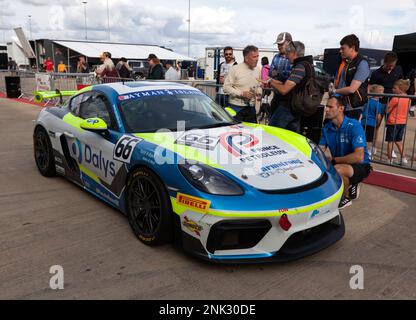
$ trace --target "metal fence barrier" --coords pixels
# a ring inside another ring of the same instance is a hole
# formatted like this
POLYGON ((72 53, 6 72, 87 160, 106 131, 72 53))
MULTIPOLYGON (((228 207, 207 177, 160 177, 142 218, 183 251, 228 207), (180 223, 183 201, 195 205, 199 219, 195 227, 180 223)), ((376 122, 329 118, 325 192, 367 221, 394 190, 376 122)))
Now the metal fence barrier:
MULTIPOLYGON (((370 107, 365 107, 362 111, 361 122, 366 133, 368 148, 370 152, 372 162, 409 169, 416 170, 416 120, 415 116, 416 96, 402 96, 391 94, 369 94, 369 99, 381 101, 379 107, 374 115, 374 105, 379 105, 372 100, 370 107), (402 107, 393 108, 394 99, 406 99, 408 105, 403 112, 402 107), (405 113, 405 123, 396 123, 392 120, 405 113), (394 111, 387 113, 389 104, 394 111), (388 140, 399 140, 397 141, 386 141, 388 140)), ((94 84, 136 81, 129 78, 98 78, 93 74, 51 73, 47 75, 50 80, 50 90, 75 91, 94 84)), ((324 106, 328 98, 326 94, 316 114, 311 117, 301 119, 301 133, 315 142, 319 142, 324 121, 324 106)), ((194 80, 178 80, 173 82, 190 85, 202 91, 223 107, 228 107, 228 95, 222 93, 222 85, 217 85, 214 81, 194 80)), ((34 72, 26 71, 20 71, 16 73, 21 79, 22 96, 32 100, 37 89, 37 76, 34 72)), ((264 89, 261 96, 256 98, 261 100, 258 116, 260 123, 267 124, 271 113, 269 108, 273 93, 271 89, 264 89)), ((5 92, 5 77, 12 74, 8 72, 0 72, 0 91, 5 92)), ((59 104, 58 99, 52 99, 45 103, 50 105, 59 104)), ((166 82, 166 80, 150 80, 154 82, 166 82)))
MULTIPOLYGON (((415 115, 416 105, 416 96, 388 94, 374 94, 368 93, 369 99, 381 100, 381 106, 379 111, 373 116, 379 119, 373 130, 369 118, 369 113, 373 108, 374 101, 369 107, 360 108, 358 112, 361 113, 360 120, 367 137, 367 144, 370 155, 371 161, 375 163, 408 169, 416 171, 416 119, 415 115), (403 112, 398 108, 394 108, 390 114, 387 114, 388 106, 394 98, 401 99, 406 99, 408 105, 403 112), (394 117, 396 111, 396 117, 400 112, 405 114, 405 123, 401 124, 388 121, 391 113, 394 117), (387 140, 401 140, 399 141, 391 141, 390 144, 387 140)), ((324 107, 328 98, 328 94, 326 93, 317 112, 310 117, 305 118, 301 118, 301 133, 315 142, 319 143, 320 138, 325 120, 324 117, 324 107)), ((221 92, 221 85, 213 84, 198 84, 196 87, 208 95, 220 105, 224 107, 228 106, 229 96, 221 92)), ((271 89, 263 89, 262 100, 262 104, 269 105, 273 95, 271 89)), ((260 109, 261 113, 266 112, 265 118, 270 117, 271 111, 267 112, 267 107, 260 109)), ((263 120, 260 116, 258 119, 267 124, 267 120, 263 120)))
POLYGON ((409 169, 416 170, 415 148, 416 146, 416 120, 414 112, 416 104, 416 96, 388 94, 369 94, 369 99, 372 99, 371 104, 364 108, 361 121, 367 137, 367 144, 370 154, 372 162, 409 169))
POLYGON ((0 73, 0 92, 4 93, 6 92, 6 88, 5 77, 11 75, 11 72, 6 70, 1 70, 0 73))

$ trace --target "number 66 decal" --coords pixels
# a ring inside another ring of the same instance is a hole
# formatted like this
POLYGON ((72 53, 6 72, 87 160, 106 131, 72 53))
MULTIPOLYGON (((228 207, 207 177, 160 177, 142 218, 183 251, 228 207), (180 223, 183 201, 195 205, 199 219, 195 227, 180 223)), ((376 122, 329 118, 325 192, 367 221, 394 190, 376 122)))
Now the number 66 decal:
POLYGON ((135 147, 142 139, 134 137, 127 135, 123 135, 119 140, 115 146, 114 151, 113 158, 116 160, 127 163, 130 163, 131 158, 133 151, 135 147))

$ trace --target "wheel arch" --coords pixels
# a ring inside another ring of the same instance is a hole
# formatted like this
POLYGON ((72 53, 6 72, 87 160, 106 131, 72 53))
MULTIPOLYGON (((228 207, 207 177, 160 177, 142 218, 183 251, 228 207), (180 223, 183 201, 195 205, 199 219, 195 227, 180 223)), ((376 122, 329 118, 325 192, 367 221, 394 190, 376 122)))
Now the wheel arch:
MULTIPOLYGON (((129 170, 126 176, 125 184, 126 188, 126 192, 127 190, 129 181, 134 171, 138 169, 143 168, 148 170, 152 172, 159 180, 164 187, 165 189, 164 191, 166 192, 169 198, 170 198, 170 196, 168 188, 166 184, 162 178, 160 176, 153 168, 146 164, 142 163, 135 163, 129 170)), ((173 213, 173 209, 170 201, 169 204, 172 213, 173 213)), ((127 204, 127 191, 125 194, 126 206, 127 204)))

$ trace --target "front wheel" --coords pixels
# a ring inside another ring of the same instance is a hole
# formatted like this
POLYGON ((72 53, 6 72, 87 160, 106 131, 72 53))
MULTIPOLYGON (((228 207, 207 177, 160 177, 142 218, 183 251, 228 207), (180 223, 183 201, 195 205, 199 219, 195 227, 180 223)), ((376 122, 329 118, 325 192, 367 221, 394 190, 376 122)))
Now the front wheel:
POLYGON ((46 177, 51 177, 56 175, 56 171, 53 152, 52 146, 48 135, 46 131, 42 127, 38 127, 35 131, 33 138, 34 140, 34 155, 37 167, 41 174, 46 177))
POLYGON ((157 176, 151 170, 144 168, 139 168, 132 173, 127 184, 127 214, 129 223, 138 239, 147 245, 158 245, 171 242, 173 238, 172 215, 170 200, 169 196, 164 186, 157 176))

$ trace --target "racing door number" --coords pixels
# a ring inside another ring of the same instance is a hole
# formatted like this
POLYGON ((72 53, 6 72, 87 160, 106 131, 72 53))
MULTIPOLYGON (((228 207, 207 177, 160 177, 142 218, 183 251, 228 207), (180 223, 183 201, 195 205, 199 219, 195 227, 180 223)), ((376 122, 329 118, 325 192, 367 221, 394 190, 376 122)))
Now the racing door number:
POLYGON ((126 163, 130 163, 133 151, 135 147, 142 139, 125 135, 120 138, 115 147, 113 157, 116 160, 126 163))

